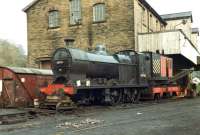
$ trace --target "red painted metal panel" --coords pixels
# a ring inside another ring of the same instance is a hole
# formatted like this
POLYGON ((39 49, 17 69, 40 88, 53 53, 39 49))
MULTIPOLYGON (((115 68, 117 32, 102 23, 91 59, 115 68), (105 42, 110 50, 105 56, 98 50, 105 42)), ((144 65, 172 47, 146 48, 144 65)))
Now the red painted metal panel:
POLYGON ((167 71, 168 77, 172 78, 171 77, 173 76, 173 60, 171 58, 167 58, 167 71))
POLYGON ((161 58, 161 77, 167 77, 167 58, 163 56, 159 57, 161 58))
POLYGON ((39 98, 40 88, 46 86, 48 86, 48 84, 52 83, 52 76, 48 76, 36 75, 30 75, 18 74, 18 77, 19 75, 21 81, 24 81, 22 82, 25 88, 30 95, 32 100, 36 98, 39 98))
POLYGON ((2 80, 3 76, 3 72, 1 67, 0 69, 0 80, 2 80))
POLYGON ((21 74, 17 74, 19 78, 20 82, 27 91, 27 92, 30 96, 30 97, 32 100, 36 98, 35 93, 34 87, 36 86, 36 82, 35 75, 29 75, 25 74, 27 75, 21 74))
POLYGON ((71 86, 66 86, 62 84, 51 84, 49 85, 47 86, 49 87, 45 87, 41 88, 41 92, 45 93, 47 95, 51 95, 60 91, 61 90, 65 93, 69 95, 74 95, 75 93, 75 89, 71 86))
POLYGON ((167 88, 165 87, 153 87, 152 90, 153 94, 157 93, 164 94, 162 93, 167 92, 167 88))
POLYGON ((39 89, 44 86, 46 86, 51 83, 52 83, 53 78, 52 75, 44 75, 38 74, 40 75, 35 74, 23 73, 16 73, 12 70, 6 67, 0 67, 0 79, 2 80, 3 84, 3 91, 1 96, 0 97, 0 106, 18 107, 22 107, 30 105, 33 105, 33 101, 35 98, 39 98, 39 89))
POLYGON ((3 71, 3 79, 9 79, 13 78, 13 73, 8 69, 2 69, 3 71))
POLYGON ((168 87, 168 90, 171 94, 176 93, 177 96, 180 96, 182 92, 181 88, 178 86, 170 86, 172 87, 168 87))
POLYGON ((168 92, 181 92, 181 90, 179 86, 169 86, 168 88, 168 92))
POLYGON ((173 94, 173 93, 177 95, 178 96, 182 93, 181 88, 178 86, 169 86, 167 87, 162 86, 158 87, 153 87, 152 90, 152 94, 160 94, 161 97, 164 93, 168 93, 173 94))

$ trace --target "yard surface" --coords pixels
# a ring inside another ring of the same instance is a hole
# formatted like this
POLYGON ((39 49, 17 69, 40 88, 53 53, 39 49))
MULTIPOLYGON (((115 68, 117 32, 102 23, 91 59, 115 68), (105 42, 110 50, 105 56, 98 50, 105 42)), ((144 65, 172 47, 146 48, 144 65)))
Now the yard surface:
POLYGON ((180 100, 173 102, 162 103, 142 106, 138 105, 130 105, 127 107, 123 107, 119 106, 115 107, 101 107, 89 108, 88 110, 76 112, 75 114, 59 114, 48 116, 40 116, 35 119, 30 120, 25 123, 20 123, 13 125, 0 125, 0 135, 200 135, 200 98, 196 98, 194 99, 186 99, 180 100))

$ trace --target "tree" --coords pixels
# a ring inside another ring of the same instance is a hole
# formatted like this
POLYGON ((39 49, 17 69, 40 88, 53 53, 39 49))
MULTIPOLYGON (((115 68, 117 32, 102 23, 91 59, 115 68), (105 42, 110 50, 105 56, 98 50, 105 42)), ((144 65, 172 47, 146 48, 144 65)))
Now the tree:
POLYGON ((0 38, 0 66, 10 66, 21 67, 25 67, 26 65, 26 54, 25 56, 24 51, 22 47, 21 46, 17 47, 16 45, 5 40, 1 40, 0 38))

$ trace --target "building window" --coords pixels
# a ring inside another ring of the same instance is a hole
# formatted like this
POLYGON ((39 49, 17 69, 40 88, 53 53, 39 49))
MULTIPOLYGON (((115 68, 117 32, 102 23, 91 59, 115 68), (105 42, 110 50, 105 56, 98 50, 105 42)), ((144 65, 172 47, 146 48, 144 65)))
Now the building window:
POLYGON ((94 5, 93 10, 93 21, 96 22, 105 21, 105 4, 101 3, 99 4, 94 5))
POLYGON ((145 8, 142 8, 142 20, 143 24, 146 24, 146 17, 145 12, 145 8))
POLYGON ((146 25, 146 11, 144 7, 139 3, 140 10, 141 20, 144 25, 146 25))
POLYGON ((161 23, 160 28, 161 31, 164 30, 164 27, 161 23))
POLYGON ((74 39, 66 39, 64 40, 65 42, 65 46, 68 48, 70 48, 74 46, 74 39))
POLYGON ((154 29, 153 24, 153 17, 150 13, 149 22, 149 31, 152 32, 153 32, 153 27, 154 29))
POLYGON ((160 31, 159 25, 159 21, 157 19, 156 21, 156 31, 160 31))
POLYGON ((153 25, 153 17, 154 16, 150 15, 150 25, 151 29, 153 25))
POLYGON ((70 0, 70 24, 75 25, 76 24, 80 24, 81 18, 81 1, 79 0, 70 0))
POLYGON ((57 10, 52 10, 54 11, 49 11, 49 28, 52 28, 59 27, 59 11, 57 10))
POLYGON ((40 61, 40 63, 39 68, 42 69, 51 69, 51 61, 49 60, 44 60, 40 61))

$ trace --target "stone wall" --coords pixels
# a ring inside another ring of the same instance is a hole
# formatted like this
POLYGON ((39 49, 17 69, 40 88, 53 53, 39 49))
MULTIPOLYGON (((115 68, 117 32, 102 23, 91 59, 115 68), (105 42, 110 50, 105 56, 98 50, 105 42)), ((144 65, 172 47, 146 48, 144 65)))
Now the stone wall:
POLYGON ((94 48, 98 44, 104 44, 109 52, 115 52, 124 49, 137 49, 136 45, 137 43, 137 33, 143 32, 156 31, 161 30, 161 24, 157 18, 152 14, 151 14, 149 10, 144 7, 140 7, 138 0, 81 0, 81 9, 82 19, 79 25, 70 25, 69 19, 70 15, 69 10, 69 0, 41 0, 27 10, 28 32, 28 67, 51 68, 46 65, 50 64, 50 58, 53 52, 57 48, 65 46, 64 39, 74 39, 75 42, 73 47, 82 49, 86 50, 90 50, 94 48), (105 3, 106 7, 106 18, 104 22, 98 23, 93 23, 93 15, 92 11, 93 9, 93 5, 99 3, 105 3), (60 14, 60 26, 52 29, 48 27, 48 15, 50 10, 58 10, 60 14), (145 9, 144 15, 142 12, 143 8, 145 9), (152 21, 149 21, 151 15, 152 21))
POLYGON ((182 29, 183 31, 190 40, 191 38, 191 31, 192 25, 191 18, 187 18, 189 19, 182 19, 170 20, 166 21, 167 23, 166 30, 167 30, 182 29), (186 24, 183 24, 183 20, 186 20, 186 24))
POLYGON ((191 40, 193 44, 194 44, 197 49, 200 49, 198 45, 199 45, 198 36, 199 36, 198 33, 192 33, 191 36, 191 40))
POLYGON ((150 11, 144 6, 143 5, 139 0, 134 0, 134 18, 135 22, 134 20, 135 25, 134 30, 135 28, 135 50, 138 50, 137 43, 138 45, 137 41, 138 39, 137 36, 138 38, 138 33, 143 33, 152 32, 161 31, 165 29, 165 27, 162 22, 160 22, 158 18, 150 11))

